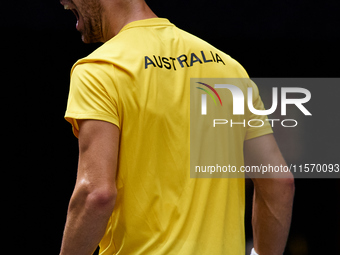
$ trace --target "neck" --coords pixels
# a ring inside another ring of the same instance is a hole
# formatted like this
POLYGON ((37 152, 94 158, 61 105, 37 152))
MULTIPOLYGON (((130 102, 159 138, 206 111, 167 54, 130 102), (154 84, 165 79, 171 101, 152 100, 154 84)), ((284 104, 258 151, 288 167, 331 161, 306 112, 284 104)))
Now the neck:
POLYGON ((120 30, 126 25, 131 22, 144 19, 155 18, 157 17, 145 2, 144 0, 134 0, 130 1, 122 0, 115 1, 103 1, 103 8, 104 12, 103 14, 102 21, 103 27, 102 25, 103 43, 109 40, 119 33, 120 30))

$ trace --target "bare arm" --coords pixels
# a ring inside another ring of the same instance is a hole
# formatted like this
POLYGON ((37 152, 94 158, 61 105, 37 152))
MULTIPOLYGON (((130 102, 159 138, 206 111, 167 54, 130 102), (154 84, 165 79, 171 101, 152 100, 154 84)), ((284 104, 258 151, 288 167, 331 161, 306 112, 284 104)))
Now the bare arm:
POLYGON ((79 159, 77 180, 74 191, 69 204, 68 213, 60 255, 89 255, 93 253, 97 247, 105 232, 108 220, 112 213, 114 206, 117 192, 115 184, 119 138, 119 129, 114 125, 107 122, 92 120, 79 121, 79 159))
MULTIPOLYGON (((260 255, 282 255, 284 251, 287 240, 290 227, 294 193, 294 181, 292 173, 280 173, 280 177, 276 174, 267 174, 266 178, 256 178, 259 176, 251 175, 254 185, 254 195, 252 223, 253 227, 254 247, 256 252, 260 255)), ((286 165, 280 151, 272 134, 256 138, 246 141, 244 146, 245 162, 246 165, 266 165, 270 164, 274 166, 286 165)))

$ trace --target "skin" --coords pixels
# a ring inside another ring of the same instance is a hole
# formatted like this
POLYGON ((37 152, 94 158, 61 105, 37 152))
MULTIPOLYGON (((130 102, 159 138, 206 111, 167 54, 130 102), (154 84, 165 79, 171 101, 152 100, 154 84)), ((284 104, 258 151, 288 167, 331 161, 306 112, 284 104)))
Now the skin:
MULTIPOLYGON (((70 200, 60 255, 89 255, 93 253, 104 235, 107 224, 114 208, 117 194, 115 179, 117 171, 117 163, 119 143, 119 129, 114 125, 108 122, 93 120, 77 120, 79 127, 79 159, 77 179, 73 194, 70 200)), ((285 173, 283 177, 269 176, 265 179, 251 176, 254 183, 253 225, 255 251, 261 255, 279 255, 283 254, 289 231, 291 219, 294 190, 294 180, 291 173, 285 173)), ((79 20, 78 29, 82 35, 82 39, 85 43, 106 42, 116 35, 125 25, 133 21, 156 17, 143 0, 61 0, 63 5, 75 10, 79 20)), ((272 134, 245 141, 244 146, 245 164, 250 165, 282 165, 286 164, 272 134)))
POLYGON ((68 0, 61 0, 61 4, 67 7, 67 6, 76 13, 77 19, 80 25, 78 29, 82 36, 83 42, 88 43, 105 42, 109 40, 119 33, 120 30, 127 24, 133 21, 157 17, 143 0, 68 0))
MULTIPOLYGON (((272 174, 267 174, 264 176, 250 175, 254 184, 254 191, 252 219, 254 246, 256 252, 261 255, 282 255, 284 251, 288 236, 291 222, 294 193, 295 192, 294 179, 292 173, 288 172, 286 173, 272 174)), ((277 166, 281 165, 286 166, 285 162, 275 140, 274 136, 271 134, 249 140, 244 143, 244 149, 245 165, 254 166, 266 165, 277 166)))
POLYGON ((117 162, 119 143, 119 129, 113 124, 101 121, 91 120, 78 120, 79 130, 79 158, 77 178, 76 184, 69 204, 68 213, 60 255, 85 255, 93 253, 104 235, 107 224, 114 208, 117 193, 115 181, 117 168, 117 162))

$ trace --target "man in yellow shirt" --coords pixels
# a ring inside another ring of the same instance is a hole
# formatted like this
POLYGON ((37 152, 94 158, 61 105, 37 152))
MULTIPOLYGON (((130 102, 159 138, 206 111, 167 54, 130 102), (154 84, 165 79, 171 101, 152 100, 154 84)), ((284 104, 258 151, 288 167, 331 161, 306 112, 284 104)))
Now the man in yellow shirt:
MULTIPOLYGON (((249 78, 240 64, 224 53, 198 38, 179 29, 167 20, 156 17, 143 0, 61 0, 64 7, 73 11, 77 18, 77 29, 81 32, 84 43, 105 42, 102 46, 85 58, 78 61, 72 68, 70 92, 65 119, 72 124, 74 134, 79 138, 79 160, 77 180, 70 202, 60 255, 92 254, 99 243, 101 255, 126 254, 243 255, 245 248, 244 224, 245 190, 243 178, 191 178, 190 173, 190 163, 195 158, 190 154, 196 150, 192 146, 201 132, 199 127, 193 132, 190 125, 192 102, 191 94, 196 88, 191 85, 193 78, 249 78)), ((283 179, 253 179, 255 187, 253 216, 254 246, 253 254, 272 255, 283 253, 289 230, 294 189, 293 179, 291 173, 286 173, 283 179)), ((224 158, 233 165, 285 165, 284 161, 273 137, 271 128, 264 115, 255 117, 265 123, 262 127, 242 126, 223 132, 221 146, 224 158)), ((245 82, 238 86, 244 91, 251 86, 254 92, 253 102, 257 109, 264 109, 255 84, 245 82)), ((202 80, 195 83, 202 86, 199 91, 212 88, 202 80)), ((221 105, 232 101, 219 97, 221 105)), ((253 117, 248 111, 244 117, 248 120, 253 117)))

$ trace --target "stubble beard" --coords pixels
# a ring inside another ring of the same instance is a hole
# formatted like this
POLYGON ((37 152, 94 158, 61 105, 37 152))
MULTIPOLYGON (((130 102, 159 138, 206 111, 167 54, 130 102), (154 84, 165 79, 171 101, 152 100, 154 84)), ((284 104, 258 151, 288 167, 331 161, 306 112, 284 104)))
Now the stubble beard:
POLYGON ((96 0, 85 0, 86 4, 82 4, 81 8, 82 8, 84 27, 83 31, 80 31, 82 36, 82 41, 85 43, 95 43, 103 41, 102 24, 102 20, 103 10, 100 1, 96 0))

